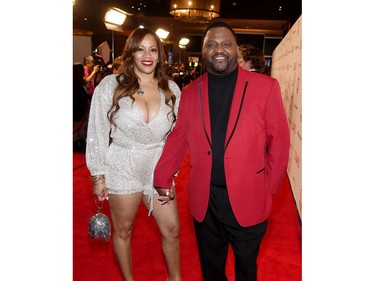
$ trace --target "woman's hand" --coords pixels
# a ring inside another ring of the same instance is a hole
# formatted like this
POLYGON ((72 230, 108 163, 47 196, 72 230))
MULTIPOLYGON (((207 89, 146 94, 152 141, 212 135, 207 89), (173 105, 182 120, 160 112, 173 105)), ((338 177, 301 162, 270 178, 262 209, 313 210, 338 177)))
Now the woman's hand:
POLYGON ((104 201, 106 198, 108 201, 108 193, 105 182, 105 179, 104 179, 97 181, 93 182, 93 186, 92 187, 93 193, 97 198, 100 201, 104 201))
POLYGON ((158 200, 163 203, 162 204, 162 205, 167 204, 169 204, 170 200, 174 200, 175 199, 175 195, 174 186, 173 186, 169 189, 165 188, 161 188, 155 187, 155 188, 158 193, 160 197, 158 200))

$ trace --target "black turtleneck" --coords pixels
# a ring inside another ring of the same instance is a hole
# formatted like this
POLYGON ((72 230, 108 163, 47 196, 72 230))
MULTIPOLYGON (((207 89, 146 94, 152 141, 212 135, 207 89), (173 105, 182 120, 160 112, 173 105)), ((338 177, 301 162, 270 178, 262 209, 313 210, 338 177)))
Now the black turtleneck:
POLYGON ((210 113, 212 143, 212 161, 211 184, 221 186, 226 186, 226 181, 224 167, 224 150, 226 133, 229 117, 232 100, 238 73, 238 66, 236 70, 226 75, 218 76, 208 72, 208 89, 210 113))

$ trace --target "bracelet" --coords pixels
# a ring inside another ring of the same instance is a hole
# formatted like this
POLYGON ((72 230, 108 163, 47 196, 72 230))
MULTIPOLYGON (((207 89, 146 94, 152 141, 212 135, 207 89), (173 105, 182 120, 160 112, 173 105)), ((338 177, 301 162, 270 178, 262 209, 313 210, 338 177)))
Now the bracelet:
POLYGON ((101 179, 105 179, 105 176, 103 175, 94 175, 96 176, 91 176, 90 179, 92 182, 95 182, 101 179))

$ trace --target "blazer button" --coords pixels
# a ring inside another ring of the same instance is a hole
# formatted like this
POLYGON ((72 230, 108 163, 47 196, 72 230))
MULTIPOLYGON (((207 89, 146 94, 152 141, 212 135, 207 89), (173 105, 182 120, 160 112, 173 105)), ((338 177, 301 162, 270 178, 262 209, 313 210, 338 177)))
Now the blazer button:
POLYGON ((212 154, 210 153, 212 152, 208 151, 208 155, 212 154))

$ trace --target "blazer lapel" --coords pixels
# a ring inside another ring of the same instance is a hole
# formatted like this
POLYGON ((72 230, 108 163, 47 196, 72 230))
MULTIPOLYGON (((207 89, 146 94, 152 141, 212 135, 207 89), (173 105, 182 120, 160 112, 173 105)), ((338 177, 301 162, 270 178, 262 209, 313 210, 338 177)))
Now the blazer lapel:
POLYGON ((237 80, 232 102, 228 124, 227 128, 225 144, 225 148, 227 147, 234 132, 236 128, 237 121, 240 116, 242 108, 242 104, 245 97, 246 91, 247 91, 248 81, 245 80, 242 74, 243 74, 240 67, 239 66, 239 71, 238 73, 237 80))
POLYGON ((208 76, 207 74, 199 81, 198 86, 199 87, 200 87, 198 94, 200 95, 199 100, 200 105, 199 103, 201 113, 201 117, 204 128, 206 135, 207 140, 211 148, 212 146, 212 138, 211 134, 210 115, 209 108, 208 87, 208 76))

